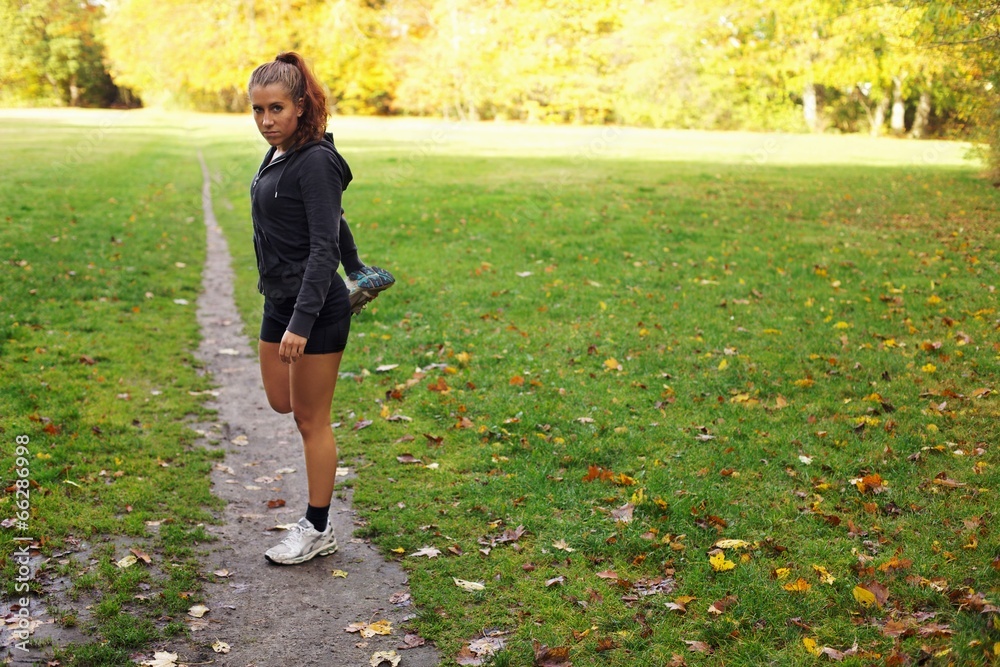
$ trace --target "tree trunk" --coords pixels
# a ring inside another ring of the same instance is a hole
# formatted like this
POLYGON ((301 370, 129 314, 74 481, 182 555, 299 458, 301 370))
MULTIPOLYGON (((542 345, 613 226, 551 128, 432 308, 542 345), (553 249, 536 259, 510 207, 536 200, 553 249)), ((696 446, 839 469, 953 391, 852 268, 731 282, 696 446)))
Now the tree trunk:
POLYGON ((75 73, 71 78, 69 84, 70 99, 69 103, 70 107, 75 107, 79 106, 81 91, 78 85, 75 73))
POLYGON ((905 106, 903 98, 902 83, 906 75, 893 76, 893 99, 890 123, 891 131, 897 135, 902 135, 905 131, 905 106))
POLYGON ((817 100, 816 88, 814 83, 810 81, 804 86, 803 93, 803 116, 807 126, 811 132, 816 132, 818 127, 817 100))
POLYGON ((874 116, 871 122, 870 134, 874 137, 880 136, 885 122, 886 113, 889 106, 889 98, 884 98, 878 102, 875 111, 874 116))
POLYGON ((925 89, 921 92, 911 132, 911 137, 916 138, 921 138, 928 124, 931 110, 931 94, 929 89, 925 89))

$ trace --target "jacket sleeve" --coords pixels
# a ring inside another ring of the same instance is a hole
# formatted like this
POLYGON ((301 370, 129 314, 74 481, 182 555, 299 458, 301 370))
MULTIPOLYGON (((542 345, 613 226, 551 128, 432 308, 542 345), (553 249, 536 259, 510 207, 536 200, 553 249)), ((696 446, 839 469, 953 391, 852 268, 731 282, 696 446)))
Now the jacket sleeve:
POLYGON ((300 289, 295 304, 293 314, 287 328, 290 332, 308 338, 317 317, 323 306, 332 281, 341 261, 339 242, 343 183, 343 169, 337 154, 324 150, 314 150, 301 157, 299 184, 306 217, 309 240, 309 251, 300 289))

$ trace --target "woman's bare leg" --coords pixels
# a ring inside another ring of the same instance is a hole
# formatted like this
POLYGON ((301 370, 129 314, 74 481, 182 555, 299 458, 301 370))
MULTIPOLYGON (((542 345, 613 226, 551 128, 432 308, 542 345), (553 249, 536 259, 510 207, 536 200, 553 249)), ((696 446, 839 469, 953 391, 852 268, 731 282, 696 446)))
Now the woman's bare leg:
POLYGON ((303 441, 309 494, 309 504, 316 508, 329 506, 333 492, 338 461, 337 448, 331 425, 331 407, 343 352, 324 354, 307 354, 289 367, 290 406, 303 441))

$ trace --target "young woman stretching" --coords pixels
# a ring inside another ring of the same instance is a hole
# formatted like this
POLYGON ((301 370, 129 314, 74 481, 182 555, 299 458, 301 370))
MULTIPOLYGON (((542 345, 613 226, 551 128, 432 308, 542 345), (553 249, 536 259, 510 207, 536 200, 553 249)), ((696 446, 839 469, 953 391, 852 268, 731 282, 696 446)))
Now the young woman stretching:
POLYGON ((332 136, 326 133, 327 107, 324 93, 300 55, 289 51, 258 67, 250 77, 248 92, 257 129, 270 145, 251 187, 252 218, 259 277, 258 287, 265 298, 258 351, 262 378, 269 405, 279 413, 292 413, 303 441, 309 497, 306 513, 279 544, 265 551, 265 558, 276 564, 295 564, 337 551, 337 542, 328 519, 338 459, 331 423, 331 407, 341 360, 349 336, 351 315, 395 281, 387 271, 363 265, 343 215, 341 197, 352 178, 350 168, 334 147, 332 136), (348 273, 347 284, 336 272, 342 263, 348 273))

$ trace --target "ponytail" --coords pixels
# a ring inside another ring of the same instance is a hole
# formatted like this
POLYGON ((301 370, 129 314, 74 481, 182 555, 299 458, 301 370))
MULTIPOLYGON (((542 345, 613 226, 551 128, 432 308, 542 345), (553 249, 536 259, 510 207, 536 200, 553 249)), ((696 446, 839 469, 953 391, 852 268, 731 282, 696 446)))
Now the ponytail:
POLYGON ((297 52, 282 52, 276 56, 275 60, 261 65, 254 70, 248 84, 248 93, 258 87, 262 87, 277 83, 282 85, 295 104, 301 100, 303 112, 299 120, 293 143, 296 146, 311 141, 319 140, 325 132, 328 114, 325 94, 319 82, 312 73, 303 58, 297 52))

